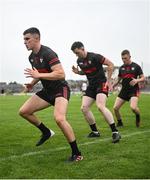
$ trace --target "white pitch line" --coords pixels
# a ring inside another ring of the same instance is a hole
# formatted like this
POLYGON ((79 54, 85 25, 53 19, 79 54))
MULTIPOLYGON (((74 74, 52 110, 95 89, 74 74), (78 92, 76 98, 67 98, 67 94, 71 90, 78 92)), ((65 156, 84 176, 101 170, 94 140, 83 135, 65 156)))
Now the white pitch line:
MULTIPOLYGON (((19 158, 23 158, 24 157, 36 155, 41 154, 46 154, 50 152, 54 152, 68 149, 70 147, 68 146, 63 146, 65 147, 61 147, 53 149, 46 150, 40 151, 30 152, 18 155, 13 155, 6 157, 2 158, 4 157, 0 158, 0 161, 4 161, 11 160, 19 158)), ((102 139, 98 139, 88 142, 84 142, 86 143, 79 144, 79 146, 83 146, 92 144, 96 144, 100 142, 103 142, 111 140, 111 138, 106 138, 102 139)), ((148 133, 150 132, 150 130, 146 130, 148 131, 141 131, 137 132, 124 135, 121 135, 122 139, 127 137, 131 137, 132 136, 141 134, 148 133)))

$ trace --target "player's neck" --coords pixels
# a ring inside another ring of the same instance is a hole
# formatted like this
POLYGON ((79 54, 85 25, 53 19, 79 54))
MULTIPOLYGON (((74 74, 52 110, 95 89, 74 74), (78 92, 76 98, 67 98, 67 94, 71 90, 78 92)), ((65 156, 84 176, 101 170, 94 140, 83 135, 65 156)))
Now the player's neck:
POLYGON ((127 66, 132 64, 132 63, 131 59, 129 62, 125 64, 127 66))
POLYGON ((130 60, 130 63, 129 61, 128 65, 132 64, 132 60, 130 60))
POLYGON ((42 44, 37 44, 37 47, 36 45, 32 51, 35 55, 36 54, 40 51, 41 45, 42 44))
POLYGON ((85 51, 84 54, 84 58, 88 57, 87 56, 87 51, 85 51))

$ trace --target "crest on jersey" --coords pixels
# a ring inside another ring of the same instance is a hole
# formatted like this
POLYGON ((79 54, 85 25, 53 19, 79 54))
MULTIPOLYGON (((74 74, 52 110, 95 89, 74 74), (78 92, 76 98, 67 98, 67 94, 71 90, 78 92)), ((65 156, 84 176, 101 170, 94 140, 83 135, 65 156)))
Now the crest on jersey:
POLYGON ((33 63, 34 60, 32 59, 29 60, 33 63))
POLYGON ((91 60, 89 60, 88 63, 91 64, 91 60))
POLYGON ((43 61, 43 59, 41 57, 40 60, 41 64, 43 61))
POLYGON ((135 70, 134 66, 133 68, 132 66, 131 70, 135 70))
POLYGON ((123 70, 125 70, 124 66, 122 69, 123 70))
POLYGON ((79 65, 83 65, 83 62, 79 62, 79 65))

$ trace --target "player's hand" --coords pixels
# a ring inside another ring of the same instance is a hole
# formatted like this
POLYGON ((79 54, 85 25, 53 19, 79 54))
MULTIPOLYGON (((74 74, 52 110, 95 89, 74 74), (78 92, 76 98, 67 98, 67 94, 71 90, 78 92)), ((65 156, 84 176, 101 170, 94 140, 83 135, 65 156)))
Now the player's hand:
POLYGON ((116 89, 117 85, 117 83, 114 83, 110 86, 112 86, 112 91, 114 91, 116 89))
POLYGON ((113 88, 111 81, 107 81, 105 84, 105 88, 109 87, 108 88, 110 92, 111 90, 112 92, 113 88))
POLYGON ((73 64, 72 69, 72 70, 75 74, 79 74, 78 66, 77 69, 73 64))
POLYGON ((27 68, 24 70, 26 72, 23 74, 27 75, 26 78, 27 78, 31 77, 36 79, 40 78, 40 74, 36 68, 31 69, 27 68))
POLYGON ((129 84, 132 86, 136 85, 138 83, 138 79, 134 79, 134 77, 130 82, 129 84))
POLYGON ((24 93, 26 93, 32 90, 33 86, 32 84, 28 83, 24 84, 25 86, 23 92, 24 93))

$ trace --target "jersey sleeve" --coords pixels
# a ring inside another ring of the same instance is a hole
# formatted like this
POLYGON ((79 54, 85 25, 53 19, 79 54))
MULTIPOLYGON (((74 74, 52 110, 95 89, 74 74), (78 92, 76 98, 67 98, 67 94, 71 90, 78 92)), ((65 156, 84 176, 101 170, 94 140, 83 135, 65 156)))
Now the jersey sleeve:
POLYGON ((53 52, 49 53, 47 53, 46 56, 47 61, 50 66, 51 67, 57 64, 60 64, 60 60, 58 58, 57 54, 56 54, 53 52))
POLYGON ((99 54, 95 54, 95 58, 97 62, 98 63, 103 64, 105 60, 105 57, 99 54))
POLYGON ((143 72, 142 68, 138 65, 136 70, 137 74, 138 75, 142 75, 143 73, 143 72))
POLYGON ((33 62, 32 57, 32 53, 31 53, 28 58, 29 61, 31 65, 31 66, 33 70, 33 62))
POLYGON ((121 68, 120 66, 118 73, 118 77, 121 77, 121 68))

